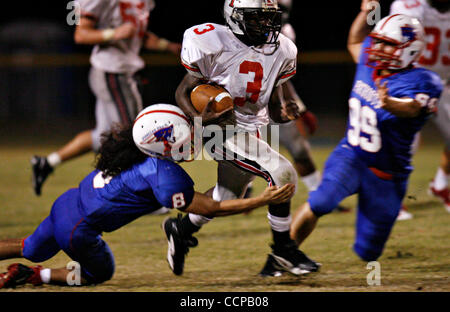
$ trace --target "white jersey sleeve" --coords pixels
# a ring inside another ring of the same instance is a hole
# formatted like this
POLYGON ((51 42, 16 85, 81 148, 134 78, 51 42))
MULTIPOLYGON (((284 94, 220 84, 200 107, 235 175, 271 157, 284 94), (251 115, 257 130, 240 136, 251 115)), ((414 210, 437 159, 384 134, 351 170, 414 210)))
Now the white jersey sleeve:
POLYGON ((288 38, 281 33, 279 38, 280 42, 280 47, 279 47, 284 55, 284 61, 280 71, 278 75, 276 86, 278 86, 282 84, 293 77, 296 73, 297 63, 297 48, 293 41, 288 38))
POLYGON ((210 79, 210 69, 212 65, 212 58, 223 50, 223 44, 221 40, 220 32, 214 31, 221 26, 213 23, 206 23, 189 28, 185 31, 183 39, 181 55, 181 60, 182 64, 190 74, 198 78, 210 79))

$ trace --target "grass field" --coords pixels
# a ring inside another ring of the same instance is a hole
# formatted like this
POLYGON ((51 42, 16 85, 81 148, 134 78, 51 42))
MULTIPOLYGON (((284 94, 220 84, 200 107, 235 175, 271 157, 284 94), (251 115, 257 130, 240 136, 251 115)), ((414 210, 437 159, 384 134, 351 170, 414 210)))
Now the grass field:
MULTIPOLYGON (((323 264, 321 272, 298 278, 286 274, 282 277, 263 279, 257 275, 264 264, 271 240, 270 230, 266 216, 267 210, 262 208, 249 214, 216 219, 205 227, 197 236, 200 242, 199 246, 191 250, 186 260, 184 276, 178 277, 172 274, 165 260, 167 245, 160 225, 165 216, 145 216, 113 233, 105 233, 104 238, 115 254, 116 270, 114 277, 102 285, 77 288, 49 286, 37 287, 25 285, 13 291, 146 292, 230 292, 241 292, 378 291, 450 291, 450 216, 439 201, 427 195, 427 186, 434 173, 440 156, 441 146, 437 144, 423 144, 414 160, 416 169, 411 178, 406 202, 415 219, 396 223, 383 255, 379 260, 381 267, 381 286, 367 286, 366 276, 369 272, 364 261, 358 259, 351 249, 354 237, 355 197, 347 198, 342 204, 352 208, 351 213, 333 213, 322 218, 316 230, 301 247, 309 256, 323 264)), ((29 139, 25 145, 19 140, 0 141, 0 239, 28 236, 48 214, 53 201, 65 190, 76 185, 92 169, 93 155, 89 154, 62 166, 50 177, 43 190, 43 196, 37 198, 31 190, 29 159, 34 153, 45 154, 54 150, 62 141, 42 144, 29 139)), ((198 191, 205 191, 216 182, 216 166, 215 162, 198 161, 183 165, 193 178, 198 191)), ((333 146, 329 144, 317 144, 313 142, 313 156, 320 169, 333 146)), ((64 267, 70 260, 63 252, 43 264, 50 267, 64 267)), ((293 200, 293 210, 307 199, 304 187, 300 182, 298 191, 293 200)), ((264 188, 263 180, 257 179, 255 185, 257 193, 264 188)), ((0 261, 1 271, 17 260, 0 261)), ((173 211, 170 215, 175 216, 177 212, 173 211)))

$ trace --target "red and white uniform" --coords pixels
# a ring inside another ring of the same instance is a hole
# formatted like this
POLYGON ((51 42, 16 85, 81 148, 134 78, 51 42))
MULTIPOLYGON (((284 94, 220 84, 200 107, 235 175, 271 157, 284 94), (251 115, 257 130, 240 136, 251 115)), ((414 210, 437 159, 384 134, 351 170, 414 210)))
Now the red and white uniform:
POLYGON ((450 11, 442 13, 433 7, 425 0, 397 0, 392 3, 390 14, 405 14, 419 19, 425 29, 427 45, 419 60, 418 65, 434 71, 439 74, 442 79, 445 86, 441 96, 435 121, 440 130, 443 134, 447 145, 450 149, 450 11))
POLYGON ((291 78, 296 73, 296 65, 297 49, 294 43, 280 33, 278 50, 270 45, 264 45, 260 48, 250 47, 241 42, 227 26, 209 23, 192 27, 186 30, 184 34, 181 56, 182 63, 190 74, 216 83, 226 88, 233 98, 237 129, 234 135, 225 139, 223 146, 215 149, 225 160, 218 160, 218 180, 213 192, 213 199, 220 201, 243 196, 247 186, 257 175, 263 178, 271 185, 277 185, 281 186, 287 183, 297 184, 297 174, 291 163, 259 137, 258 129, 268 124, 269 119, 267 106, 274 88, 291 78))
POLYGON ((430 5, 426 0, 397 0, 392 3, 390 14, 404 14, 419 19, 425 29, 427 45, 419 61, 420 66, 425 67, 439 74, 443 80, 449 80, 450 76, 450 11, 443 13, 441 13, 430 5))
POLYGON ((294 43, 281 33, 279 37, 280 45, 275 51, 273 47, 266 45, 259 49, 247 46, 238 39, 227 26, 211 23, 207 23, 189 28, 185 31, 181 55, 182 63, 191 75, 217 83, 224 87, 232 96, 234 100, 234 110, 238 127, 248 131, 255 131, 260 127, 268 124, 269 120, 267 106, 274 88, 294 76, 296 72, 297 49, 294 43))
POLYGON ((92 52, 90 61, 94 67, 110 73, 133 73, 145 67, 144 61, 139 55, 143 42, 144 35, 147 29, 148 21, 150 12, 155 6, 154 0, 78 0, 81 7, 81 16, 89 17, 97 21, 96 29, 102 29, 115 28, 127 22, 133 23, 138 30, 136 34, 133 38, 113 43, 101 44, 95 46, 92 52))

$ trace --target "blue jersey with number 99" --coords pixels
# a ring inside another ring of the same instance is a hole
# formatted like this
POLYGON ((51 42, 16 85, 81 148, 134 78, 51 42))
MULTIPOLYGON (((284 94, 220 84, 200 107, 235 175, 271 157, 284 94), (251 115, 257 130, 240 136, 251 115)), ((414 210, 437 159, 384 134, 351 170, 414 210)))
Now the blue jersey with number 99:
POLYGON ((422 109, 419 115, 413 118, 400 118, 381 108, 375 83, 376 75, 376 70, 366 65, 368 55, 364 50, 371 45, 371 38, 367 37, 363 44, 354 82, 349 101, 349 114, 346 137, 342 142, 353 148, 358 155, 368 166, 396 175, 408 175, 412 170, 411 162, 412 152, 412 145, 416 134, 423 126, 430 115, 436 111, 436 105, 443 88, 439 75, 429 70, 415 67, 387 76, 383 76, 379 84, 383 85, 386 81, 389 96, 399 98, 412 98, 421 103, 422 109))

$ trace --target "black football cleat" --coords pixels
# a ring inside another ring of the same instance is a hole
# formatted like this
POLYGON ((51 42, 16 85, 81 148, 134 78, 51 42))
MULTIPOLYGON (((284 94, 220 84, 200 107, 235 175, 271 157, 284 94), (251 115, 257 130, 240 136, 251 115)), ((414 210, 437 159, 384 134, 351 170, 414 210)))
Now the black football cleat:
POLYGON ((165 233, 168 241, 168 245, 167 260, 171 269, 175 275, 182 275, 184 267, 185 258, 188 252, 190 247, 196 247, 198 244, 198 240, 191 235, 184 235, 182 229, 181 225, 182 215, 178 214, 177 218, 167 218, 163 221, 162 226, 165 233))
POLYGON ((40 275, 40 271, 43 270, 41 266, 30 267, 19 263, 14 263, 7 267, 7 272, 0 274, 0 288, 14 288, 19 285, 22 285, 26 283, 30 283, 36 286, 43 285, 40 275))
POLYGON ((36 195, 40 196, 41 194, 41 189, 44 182, 47 178, 49 174, 53 173, 53 169, 49 164, 46 158, 46 157, 35 156, 31 159, 32 171, 32 184, 36 195))
POLYGON ((275 266, 276 261, 272 255, 270 254, 269 254, 265 265, 259 275, 263 277, 277 277, 282 276, 282 270, 277 269, 275 266))
POLYGON ((313 272, 317 272, 320 268, 321 264, 314 261, 310 259, 301 251, 297 248, 296 244, 292 241, 292 242, 283 246, 277 246, 273 245, 272 248, 273 252, 271 254, 274 260, 273 264, 275 268, 288 272, 294 275, 300 275, 307 274, 313 272))

